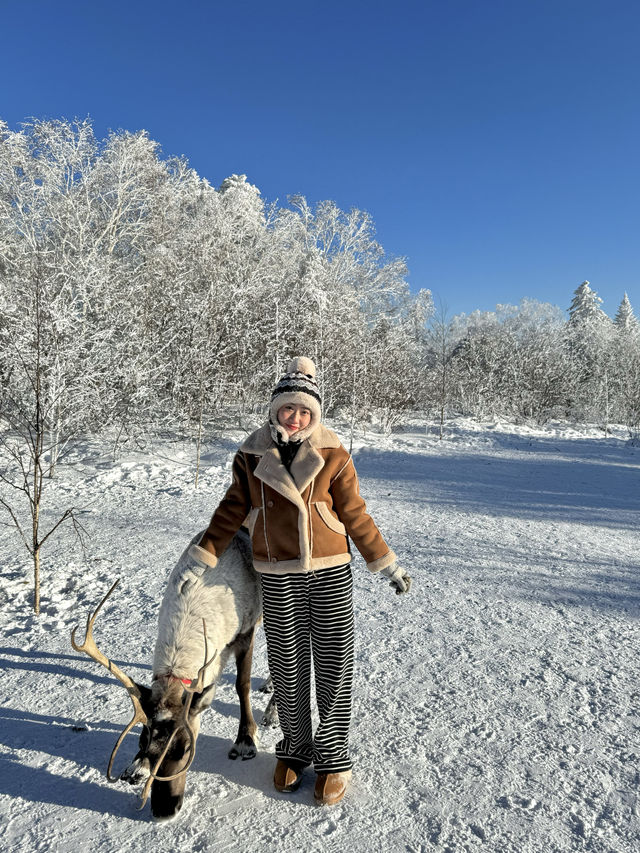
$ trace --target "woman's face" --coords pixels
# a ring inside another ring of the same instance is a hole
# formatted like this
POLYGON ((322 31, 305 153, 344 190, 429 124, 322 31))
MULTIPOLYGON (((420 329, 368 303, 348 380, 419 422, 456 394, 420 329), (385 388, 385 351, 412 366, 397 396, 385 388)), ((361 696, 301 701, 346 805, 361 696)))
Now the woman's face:
POLYGON ((311 410, 302 405, 294 403, 290 403, 282 406, 278 411, 277 416, 279 424, 285 428, 290 436, 307 427, 311 420, 311 410))

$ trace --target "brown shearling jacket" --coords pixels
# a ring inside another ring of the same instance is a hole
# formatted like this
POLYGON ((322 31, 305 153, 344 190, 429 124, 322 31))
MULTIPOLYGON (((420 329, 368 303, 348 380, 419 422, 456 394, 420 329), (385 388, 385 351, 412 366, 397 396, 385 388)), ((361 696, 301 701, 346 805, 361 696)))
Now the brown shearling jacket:
POLYGON ((233 481, 212 517, 210 524, 196 548, 200 559, 212 566, 244 522, 251 533, 254 565, 257 571, 276 574, 313 571, 345 564, 351 561, 348 538, 352 539, 372 572, 380 571, 396 561, 395 555, 389 548, 366 509, 365 503, 359 493, 357 474, 351 457, 333 431, 320 424, 302 444, 291 464, 291 475, 282 462, 267 423, 248 437, 237 452, 232 467, 233 481))

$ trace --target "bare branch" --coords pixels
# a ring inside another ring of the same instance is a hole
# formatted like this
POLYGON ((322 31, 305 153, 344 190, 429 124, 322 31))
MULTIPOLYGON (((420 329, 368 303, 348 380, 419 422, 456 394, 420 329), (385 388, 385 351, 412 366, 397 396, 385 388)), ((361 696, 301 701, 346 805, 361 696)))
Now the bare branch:
MULTIPOLYGON (((2 505, 11 517, 14 525, 23 541, 28 552, 32 555, 34 553, 32 545, 30 545, 25 535, 18 519, 14 511, 7 501, 0 497, 0 505, 2 505)), ((6 526, 10 526, 7 522, 6 526)))
POLYGON ((7 477, 4 473, 0 471, 0 481, 1 481, 12 488, 20 492, 25 492, 24 486, 18 485, 12 480, 7 477))
POLYGON ((59 526, 69 519, 73 518, 74 512, 74 508, 66 509, 63 514, 48 532, 44 536, 39 542, 39 545, 42 546, 55 531, 59 526))

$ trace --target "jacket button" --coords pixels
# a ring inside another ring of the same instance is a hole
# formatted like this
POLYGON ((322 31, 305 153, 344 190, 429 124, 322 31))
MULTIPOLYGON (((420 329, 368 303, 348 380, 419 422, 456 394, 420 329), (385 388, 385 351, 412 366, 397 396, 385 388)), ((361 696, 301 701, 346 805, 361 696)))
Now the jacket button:
POLYGON ((272 563, 276 563, 277 562, 277 558, 276 557, 272 557, 271 560, 272 563))
POLYGON ((274 504, 273 500, 269 500, 267 503, 267 507, 271 508, 272 506, 273 508, 274 504))

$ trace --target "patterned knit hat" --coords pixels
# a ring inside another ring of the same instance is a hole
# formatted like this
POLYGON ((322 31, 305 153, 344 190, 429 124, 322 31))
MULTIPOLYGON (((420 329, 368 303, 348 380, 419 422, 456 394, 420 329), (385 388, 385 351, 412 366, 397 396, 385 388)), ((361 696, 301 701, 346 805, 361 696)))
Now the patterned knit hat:
POLYGON ((321 400, 316 379, 316 368, 314 363, 311 359, 304 357, 295 357, 289 364, 286 373, 279 381, 271 395, 270 414, 269 422, 272 436, 276 442, 287 443, 289 439, 289 435, 285 428, 278 423, 277 415, 280 408, 289 403, 296 403, 307 407, 311 413, 311 419, 309 425, 303 429, 298 431, 292 439, 296 442, 302 442, 316 429, 321 419, 321 400))

